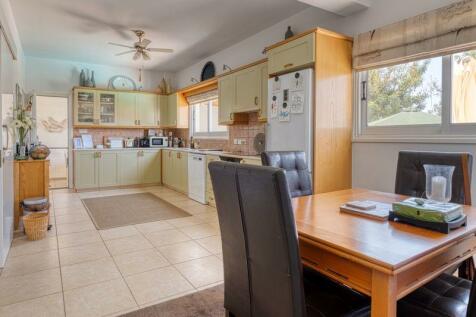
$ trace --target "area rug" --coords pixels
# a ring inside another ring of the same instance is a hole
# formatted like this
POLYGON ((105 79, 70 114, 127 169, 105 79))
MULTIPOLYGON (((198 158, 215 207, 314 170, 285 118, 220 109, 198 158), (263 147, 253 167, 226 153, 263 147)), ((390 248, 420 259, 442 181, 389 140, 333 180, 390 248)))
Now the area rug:
POLYGON ((211 288, 169 301, 165 302, 122 315, 121 317, 225 317, 225 309, 223 308, 224 298, 224 286, 222 284, 211 288))
POLYGON ((132 194, 91 198, 86 198, 82 200, 97 229, 105 229, 143 223, 178 218, 192 216, 189 213, 150 193, 137 193, 132 194))

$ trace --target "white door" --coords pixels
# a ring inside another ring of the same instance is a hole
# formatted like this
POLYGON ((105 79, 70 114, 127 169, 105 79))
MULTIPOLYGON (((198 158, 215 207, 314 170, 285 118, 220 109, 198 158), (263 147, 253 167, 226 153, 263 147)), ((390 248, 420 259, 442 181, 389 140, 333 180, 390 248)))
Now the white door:
POLYGON ((0 267, 3 267, 10 247, 13 236, 13 219, 14 215, 13 210, 13 147, 14 142, 8 129, 7 124, 13 115, 13 106, 16 99, 14 96, 16 79, 15 76, 13 58, 2 34, 0 34, 0 121, 2 128, 0 131, 0 152, 1 156, 0 161, 0 267))

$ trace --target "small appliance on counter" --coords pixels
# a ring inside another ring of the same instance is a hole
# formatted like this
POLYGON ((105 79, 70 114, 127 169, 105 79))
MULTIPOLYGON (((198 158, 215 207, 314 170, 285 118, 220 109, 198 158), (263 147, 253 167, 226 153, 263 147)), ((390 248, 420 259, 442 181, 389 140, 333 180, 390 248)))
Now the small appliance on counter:
POLYGON ((128 138, 124 139, 124 147, 127 148, 133 148, 135 147, 134 142, 134 138, 128 138))
POLYGON ((113 149, 123 148, 124 142, 123 138, 117 137, 108 137, 106 143, 107 147, 113 149))
POLYGON ((150 147, 150 142, 148 137, 144 137, 139 140, 139 147, 146 148, 150 147))
POLYGON ((149 146, 152 147, 168 147, 168 138, 166 137, 152 136, 150 137, 149 138, 149 146))

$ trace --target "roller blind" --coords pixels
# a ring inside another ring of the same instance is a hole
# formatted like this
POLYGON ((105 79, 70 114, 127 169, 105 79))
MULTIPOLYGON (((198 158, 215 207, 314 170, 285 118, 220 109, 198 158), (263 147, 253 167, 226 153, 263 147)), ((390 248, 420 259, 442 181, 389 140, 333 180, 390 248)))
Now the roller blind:
POLYGON ((476 48, 476 1, 470 0, 465 0, 448 6, 419 15, 393 24, 360 34, 354 39, 353 56, 353 67, 357 70, 363 70, 394 65, 420 59, 446 55, 476 48))
POLYGON ((191 105, 200 103, 212 100, 218 98, 218 92, 217 88, 212 90, 193 95, 186 97, 187 101, 188 104, 191 105))

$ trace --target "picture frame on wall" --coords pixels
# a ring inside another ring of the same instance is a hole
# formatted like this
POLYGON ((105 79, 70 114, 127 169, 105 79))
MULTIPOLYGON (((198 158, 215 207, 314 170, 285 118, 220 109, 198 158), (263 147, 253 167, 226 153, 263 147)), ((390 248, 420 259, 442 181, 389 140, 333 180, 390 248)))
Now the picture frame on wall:
POLYGON ((76 149, 82 149, 83 147, 82 139, 78 137, 74 138, 73 139, 73 148, 76 149))

